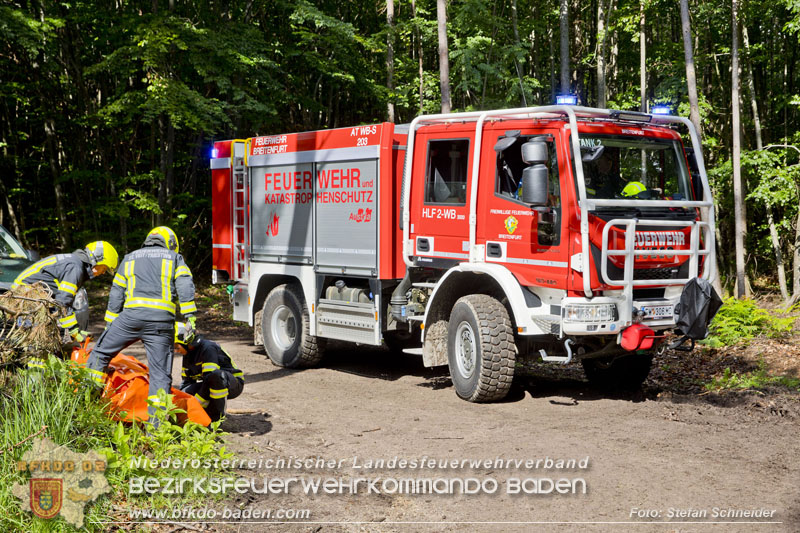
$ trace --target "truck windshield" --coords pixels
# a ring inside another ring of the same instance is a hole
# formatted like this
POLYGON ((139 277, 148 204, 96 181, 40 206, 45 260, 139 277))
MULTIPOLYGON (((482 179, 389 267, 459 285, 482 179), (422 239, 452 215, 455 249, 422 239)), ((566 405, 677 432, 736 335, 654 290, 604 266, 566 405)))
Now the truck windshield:
MULTIPOLYGON (((689 175, 680 144, 676 140, 614 135, 581 135, 580 140, 581 154, 587 197, 599 199, 640 200, 693 200, 689 175)), ((620 209, 616 208, 599 208, 601 209, 620 209)))

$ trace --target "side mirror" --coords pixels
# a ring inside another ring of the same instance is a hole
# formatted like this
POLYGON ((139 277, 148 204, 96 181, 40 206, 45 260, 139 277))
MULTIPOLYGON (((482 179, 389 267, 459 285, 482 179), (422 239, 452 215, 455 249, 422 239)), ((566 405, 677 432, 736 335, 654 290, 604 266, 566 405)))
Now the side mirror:
POLYGON ((548 201, 549 172, 546 166, 540 163, 536 163, 524 169, 522 176, 522 201, 532 206, 546 206, 548 201))
POLYGON ((27 249, 26 252, 29 260, 35 262, 40 260, 41 259, 40 255, 37 251, 29 249, 27 249))
POLYGON ((540 141, 530 141, 522 145, 521 152, 522 159, 526 164, 541 163, 546 163, 549 159, 548 146, 546 142, 540 141))

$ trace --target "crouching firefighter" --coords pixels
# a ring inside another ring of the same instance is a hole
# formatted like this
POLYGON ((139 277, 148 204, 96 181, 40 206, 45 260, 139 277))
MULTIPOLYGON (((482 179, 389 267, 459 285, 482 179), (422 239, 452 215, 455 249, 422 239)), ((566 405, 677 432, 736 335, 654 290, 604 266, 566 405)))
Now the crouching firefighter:
POLYGON ((226 400, 236 398, 241 394, 244 384, 243 372, 237 368, 227 352, 218 344, 196 334, 190 325, 178 322, 175 329, 175 348, 183 357, 181 390, 196 397, 212 420, 216 421, 225 415, 226 400))
MULTIPOLYGON (((81 343, 89 333, 80 330, 72 305, 77 292, 88 279, 92 279, 108 272, 113 275, 118 265, 118 253, 112 245, 105 241, 95 241, 69 254, 57 254, 42 259, 25 269, 14 281, 11 289, 43 282, 51 291, 55 300, 64 310, 58 324, 64 330, 68 331, 73 340, 81 343)), ((32 358, 27 362, 28 368, 44 368, 44 360, 40 358, 32 358)))
POLYGON ((108 324, 89 357, 87 364, 92 380, 99 388, 104 385, 109 362, 117 353, 139 340, 143 342, 149 367, 148 416, 153 425, 159 424, 155 416, 156 408, 165 408, 158 395, 160 389, 168 393, 171 387, 171 374, 174 351, 173 342, 176 307, 174 300, 178 298, 180 311, 193 326, 197 309, 194 301, 195 289, 191 272, 180 253, 177 236, 170 228, 162 226, 151 230, 144 242, 143 247, 126 255, 120 265, 110 291, 105 319, 108 324))

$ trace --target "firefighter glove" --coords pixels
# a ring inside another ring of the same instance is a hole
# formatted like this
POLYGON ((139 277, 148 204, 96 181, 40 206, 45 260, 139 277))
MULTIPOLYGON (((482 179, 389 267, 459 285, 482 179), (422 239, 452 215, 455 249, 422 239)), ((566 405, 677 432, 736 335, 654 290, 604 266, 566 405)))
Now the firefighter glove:
POLYGON ((69 330, 70 336, 77 342, 83 342, 90 332, 80 330, 79 326, 69 330))

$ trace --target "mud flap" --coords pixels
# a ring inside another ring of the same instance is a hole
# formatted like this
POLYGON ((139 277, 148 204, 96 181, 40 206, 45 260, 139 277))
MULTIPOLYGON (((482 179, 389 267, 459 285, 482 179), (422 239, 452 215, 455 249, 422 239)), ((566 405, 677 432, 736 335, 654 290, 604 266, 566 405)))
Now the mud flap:
POLYGON ((684 336, 669 345, 669 349, 678 349, 689 351, 694 348, 694 341, 703 339, 708 336, 708 327, 722 304, 722 300, 707 280, 700 278, 694 278, 686 284, 676 307, 676 312, 678 316, 676 323, 676 329, 684 336), (691 340, 691 346, 680 348, 687 340, 691 340))

